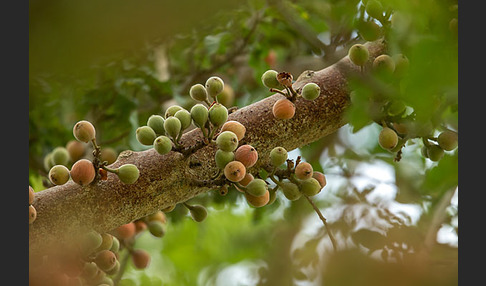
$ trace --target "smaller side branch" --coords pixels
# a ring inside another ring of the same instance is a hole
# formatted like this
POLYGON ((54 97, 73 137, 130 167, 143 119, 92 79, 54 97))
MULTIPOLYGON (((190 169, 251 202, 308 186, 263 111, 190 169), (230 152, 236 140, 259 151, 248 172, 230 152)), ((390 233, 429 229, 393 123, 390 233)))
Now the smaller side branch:
POLYGON ((326 219, 322 214, 319 209, 314 203, 307 195, 303 194, 303 195, 311 205, 323 223, 325 227, 330 239, 333 246, 334 251, 337 251, 337 243, 331 231, 326 219))

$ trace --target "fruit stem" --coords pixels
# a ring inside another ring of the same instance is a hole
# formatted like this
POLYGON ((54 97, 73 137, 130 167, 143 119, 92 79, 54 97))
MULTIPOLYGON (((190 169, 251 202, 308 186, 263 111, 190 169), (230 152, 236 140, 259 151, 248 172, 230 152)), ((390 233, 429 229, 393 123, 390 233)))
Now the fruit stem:
POLYGON ((177 142, 181 139, 183 132, 182 128, 178 135, 176 139, 177 142))
POLYGON ((108 167, 104 165, 102 165, 101 168, 109 172, 117 174, 119 173, 119 170, 117 169, 113 169, 108 167))
POLYGON ((234 182, 232 183, 240 189, 246 192, 247 190, 247 188, 239 183, 240 182, 234 182))
POLYGON ((211 125, 212 127, 208 137, 209 140, 212 140, 215 132, 217 129, 217 128, 218 127, 211 125))
POLYGON ((268 176, 277 186, 281 186, 283 184, 272 175, 274 174, 271 174, 268 176))
POLYGON ((287 97, 289 96, 285 93, 277 89, 271 88, 270 87, 270 92, 275 92, 283 95, 287 97))
POLYGON ((193 208, 194 207, 190 205, 185 202, 182 203, 188 210, 192 210, 193 208))
POLYGON ((173 141, 175 146, 177 149, 181 149, 181 146, 178 142, 177 138, 173 138, 172 136, 172 141, 173 141))

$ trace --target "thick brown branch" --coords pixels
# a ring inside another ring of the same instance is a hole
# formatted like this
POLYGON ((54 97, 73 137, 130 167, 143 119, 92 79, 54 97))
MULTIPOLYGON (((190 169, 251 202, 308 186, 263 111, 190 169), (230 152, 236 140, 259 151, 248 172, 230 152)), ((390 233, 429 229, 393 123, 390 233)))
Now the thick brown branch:
MULTIPOLYGON (((211 184, 202 184, 197 182, 210 182, 217 170, 214 162, 215 144, 211 143, 186 156, 178 152, 160 155, 153 149, 140 152, 125 151, 120 154, 116 162, 108 167, 114 168, 127 163, 135 164, 140 169, 140 176, 136 184, 128 185, 121 183, 115 174, 110 173, 107 180, 99 180, 87 186, 83 187, 70 181, 64 185, 53 187, 37 193, 33 204, 37 211, 37 220, 29 226, 29 242, 30 254, 34 255, 49 251, 50 246, 55 248, 62 242, 78 238, 80 233, 88 229, 104 232, 172 205, 183 202, 211 189, 211 184)), ((250 144, 258 150, 260 159, 252 169, 254 171, 268 163, 269 152, 276 146, 281 146, 289 150, 304 146, 336 131, 346 123, 343 117, 343 113, 349 104, 349 91, 347 85, 347 80, 350 74, 359 70, 346 57, 333 65, 317 72, 306 72, 299 77, 292 87, 299 92, 305 83, 316 82, 321 88, 321 95, 313 102, 297 97, 295 116, 289 120, 278 120, 273 117, 272 110, 273 103, 284 96, 276 94, 235 111, 229 115, 228 120, 237 120, 245 126, 247 131, 241 144, 250 144)), ((197 145, 203 138, 201 130, 195 129, 184 134, 179 142, 185 147, 197 145)), ((385 45, 379 41, 369 44, 371 59, 384 52, 385 45)))

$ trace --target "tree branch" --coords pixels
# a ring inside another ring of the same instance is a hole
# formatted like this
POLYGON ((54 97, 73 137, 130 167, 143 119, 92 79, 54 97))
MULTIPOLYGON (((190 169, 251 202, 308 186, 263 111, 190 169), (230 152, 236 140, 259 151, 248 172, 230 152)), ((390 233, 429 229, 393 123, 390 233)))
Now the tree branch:
MULTIPOLYGON (((47 254, 52 248, 56 249, 62 242, 78 239, 80 234, 91 228, 99 232, 107 232, 121 225, 150 214, 156 211, 185 201, 211 189, 211 184, 201 184, 196 182, 210 182, 217 168, 214 162, 216 144, 212 143, 197 150, 187 157, 178 152, 171 152, 165 155, 160 155, 153 149, 137 152, 128 150, 121 153, 116 161, 108 167, 115 168, 128 163, 134 164, 140 169, 140 176, 137 182, 131 185, 123 184, 115 174, 108 174, 107 180, 99 180, 83 187, 71 181, 63 185, 53 187, 37 193, 33 204, 37 211, 37 220, 29 226, 29 255, 47 254)), ((346 56, 337 63, 320 71, 303 73, 292 86, 299 92, 305 83, 316 82, 321 88, 321 95, 314 101, 308 101, 301 98, 296 99, 296 114, 291 120, 276 120, 272 114, 272 105, 283 95, 275 94, 245 107, 239 109, 229 115, 228 120, 237 120, 246 127, 246 134, 239 144, 250 144, 258 150, 260 160, 248 171, 253 172, 267 164, 270 151, 277 146, 292 150, 306 145, 336 131, 346 123, 343 114, 350 102, 347 80, 350 75, 359 71, 358 67, 352 64, 346 56)), ((189 148, 204 139, 200 129, 195 129, 184 134, 180 141, 183 148, 189 148)), ((381 40, 368 44, 371 60, 385 51, 385 45, 381 40)))

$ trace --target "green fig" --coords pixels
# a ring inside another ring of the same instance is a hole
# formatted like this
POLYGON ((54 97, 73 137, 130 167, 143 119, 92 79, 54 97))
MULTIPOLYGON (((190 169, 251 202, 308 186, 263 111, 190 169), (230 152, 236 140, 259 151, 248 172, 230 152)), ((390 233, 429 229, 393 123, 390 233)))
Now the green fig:
POLYGON ((165 118, 160 115, 154 115, 156 114, 152 115, 148 118, 147 125, 148 126, 153 129, 156 134, 159 135, 165 135, 164 121, 166 121, 163 119, 165 118))
POLYGON ((315 83, 306 83, 302 89, 301 95, 304 99, 309 100, 315 100, 320 94, 320 86, 315 83))
POLYGON ((265 195, 268 189, 268 186, 265 180, 257 178, 249 182, 247 186, 246 185, 246 190, 249 194, 257 197, 265 195))
POLYGON ((116 173, 121 181, 126 184, 132 184, 136 182, 139 177, 139 169, 133 164, 124 164, 118 168, 116 173))
POLYGON ((163 155, 169 153, 172 149, 172 142, 169 137, 162 135, 158 137, 154 140, 153 148, 160 154, 163 155))
POLYGON ((182 127, 181 121, 176 117, 172 116, 170 116, 165 119, 164 126, 167 135, 168 135, 174 139, 176 139, 181 131, 182 127))
POLYGON ((151 127, 147 126, 141 126, 136 129, 136 138, 141 144, 146 145, 153 145, 153 143, 156 137, 157 136, 155 132, 151 127))
POLYGON ((70 172, 68 168, 66 166, 62 165, 54 165, 50 170, 48 174, 48 177, 51 182, 55 185, 61 185, 66 184, 70 177, 70 172))
POLYGON ((223 91, 224 87, 224 83, 222 79, 216 76, 209 77, 205 84, 206 92, 207 90, 208 95, 214 98, 223 91))
POLYGON ((224 151, 220 149, 218 149, 215 154, 215 161, 217 168, 223 170, 228 163, 234 160, 235 156, 234 152, 230 151, 224 151))
POLYGON ((194 125, 200 128, 204 128, 205 125, 208 120, 209 112, 207 108, 207 107, 202 104, 197 104, 192 107, 190 111, 192 119, 194 123, 194 125))
POLYGON ((181 130, 185 130, 186 129, 190 126, 192 122, 192 118, 190 112, 185 109, 181 109, 175 113, 174 117, 178 118, 181 123, 181 130))
POLYGON ((270 89, 271 88, 278 89, 280 90, 284 88, 284 86, 280 84, 278 80, 277 79, 278 72, 274 70, 266 70, 262 75, 261 80, 264 86, 265 86, 270 89))
POLYGON ((191 87, 189 92, 191 98, 197 101, 201 101, 203 102, 207 100, 208 98, 208 94, 205 87, 201 84, 196 84, 192 86, 191 87))
POLYGON ((223 105, 219 103, 215 103, 209 110, 209 120, 214 126, 219 127, 223 125, 227 120, 228 116, 228 112, 227 108, 223 105))
POLYGON ((365 46, 361 44, 355 44, 349 49, 348 54, 349 58, 355 65, 360 66, 364 66, 368 60, 369 58, 369 52, 366 46, 365 46))
POLYGON ((276 147, 272 149, 270 153, 270 160, 272 164, 274 167, 278 167, 286 162, 287 158, 288 158, 288 154, 285 148, 281 147, 276 147))
POLYGON ((235 151, 238 146, 239 141, 238 140, 236 134, 230 131, 224 131, 220 133, 216 139, 216 143, 218 148, 224 151, 231 152, 235 151))

